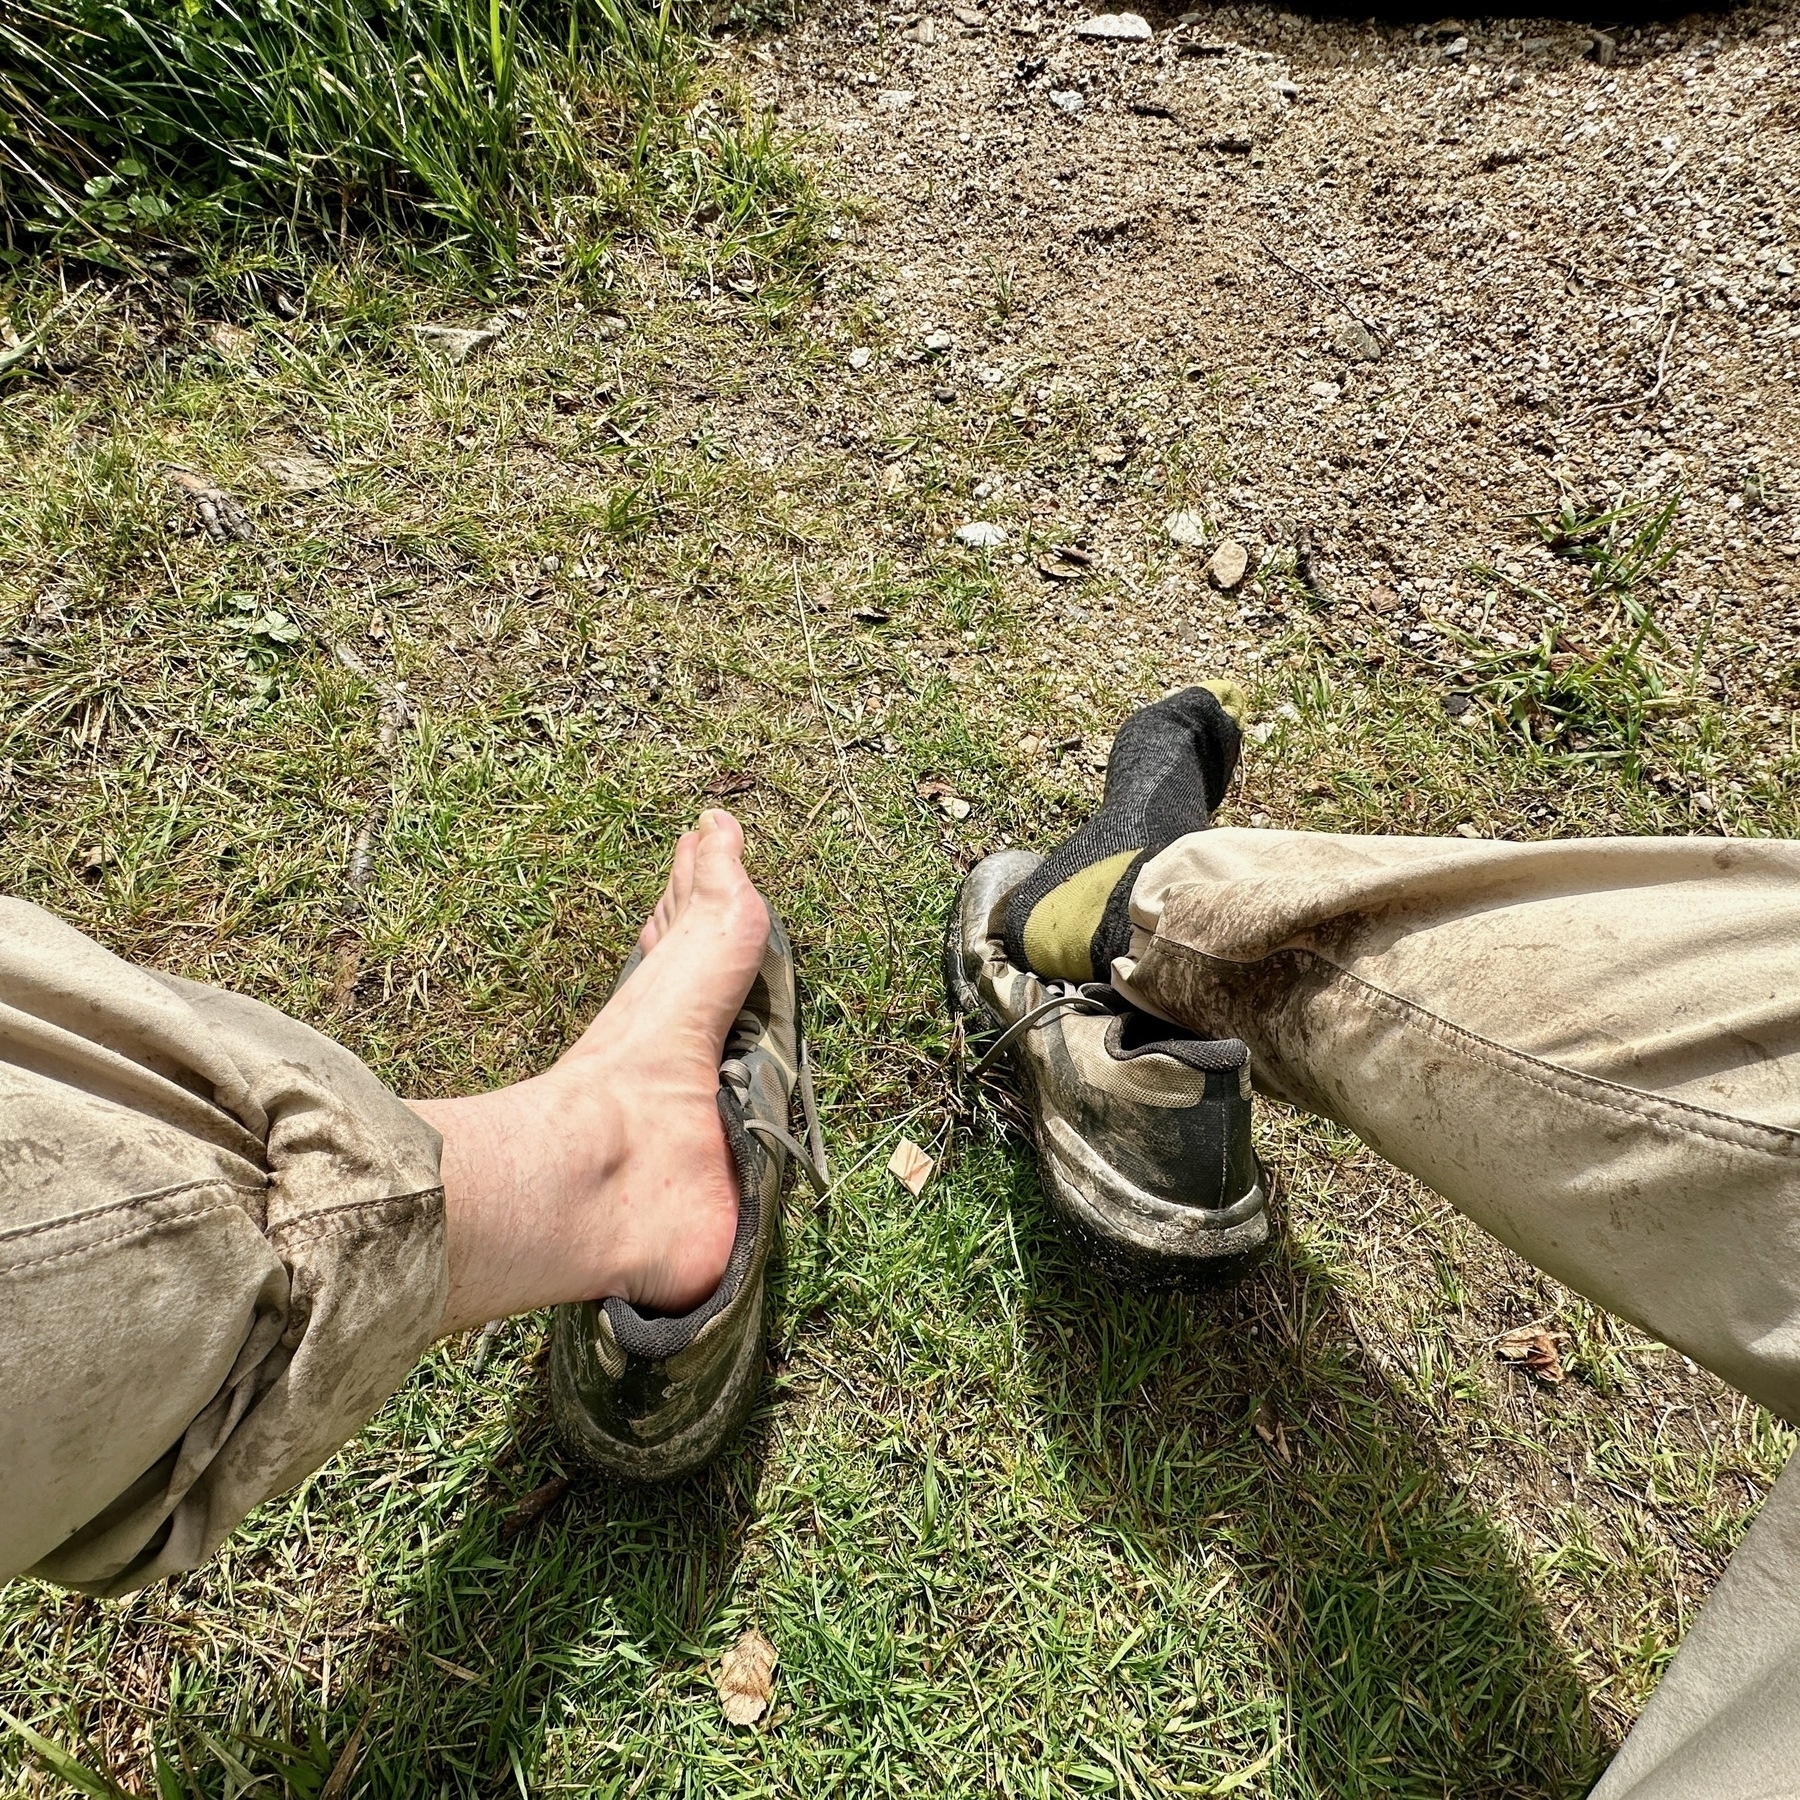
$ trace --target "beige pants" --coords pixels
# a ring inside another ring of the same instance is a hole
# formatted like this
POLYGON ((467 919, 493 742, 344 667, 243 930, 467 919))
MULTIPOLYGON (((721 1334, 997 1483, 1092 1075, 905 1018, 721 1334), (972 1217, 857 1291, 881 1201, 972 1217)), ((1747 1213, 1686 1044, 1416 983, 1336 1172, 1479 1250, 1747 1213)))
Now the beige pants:
POLYGON ((200 1563, 251 1508, 316 1468, 373 1415, 438 1331, 447 1291, 437 1135, 342 1047, 257 1002, 130 966, 37 908, 0 898, 0 1580, 22 1570, 108 1596, 200 1563))
MULTIPOLYGON (((1706 839, 1512 844, 1219 829, 1183 839, 1145 866, 1133 891, 1133 957, 1115 966, 1115 981, 1151 1012, 1248 1043, 1263 1090, 1339 1121, 1551 1275, 1670 1343, 1789 1420, 1800 1419, 1800 845, 1706 839)), ((1800 1465, 1789 1464, 1594 1800, 1731 1800, 1800 1795, 1800 1465)))
MULTIPOLYGON (((1183 840, 1146 867, 1133 896, 1139 935, 1118 977, 1150 1011, 1247 1040, 1267 1090, 1343 1122, 1557 1278, 1639 1323, 1789 1418, 1800 1411, 1800 848, 1710 839, 1514 845, 1219 830, 1183 840)), ((369 1416, 434 1333, 445 1296, 437 1138, 343 1049, 258 1004, 130 967, 32 907, 0 901, 0 1575, 23 1568, 110 1594, 199 1561, 249 1507, 312 1469, 369 1416)), ((1598 1791, 1600 1800, 1740 1800, 1800 1792, 1800 1475, 1790 1466, 1598 1791)))

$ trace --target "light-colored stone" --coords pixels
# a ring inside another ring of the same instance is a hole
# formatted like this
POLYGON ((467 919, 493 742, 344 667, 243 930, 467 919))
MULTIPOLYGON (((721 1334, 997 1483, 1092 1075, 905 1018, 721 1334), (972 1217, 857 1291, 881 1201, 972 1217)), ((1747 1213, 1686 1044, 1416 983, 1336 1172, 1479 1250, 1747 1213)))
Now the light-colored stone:
POLYGON ((950 350, 954 344, 954 337, 949 331, 939 328, 925 335, 922 341, 923 349, 933 353, 940 353, 950 350))
POLYGON ((929 46, 937 43, 937 35, 935 25, 929 17, 924 17, 902 34, 907 39, 918 44, 929 46))
POLYGON ((901 111, 911 106, 916 99, 916 91, 892 89, 882 91, 877 94, 875 103, 878 108, 891 111, 901 111))
POLYGON ((1381 353, 1380 345, 1373 333, 1358 320, 1346 319, 1337 328, 1333 335, 1335 344, 1340 353, 1353 362, 1377 360, 1381 353))
POLYGON ((487 350, 498 340, 500 333, 494 328, 471 329, 438 324, 415 326, 415 334, 425 347, 440 354, 453 363, 461 363, 473 355, 487 350))
POLYGON ((1210 580, 1223 591, 1232 591, 1241 583, 1247 572, 1249 564, 1248 552, 1243 545, 1228 537, 1218 544, 1207 564, 1207 573, 1210 580))
POLYGON ((954 534, 957 541, 969 547, 989 549, 998 547, 1008 542, 1008 534, 1004 527, 985 521, 974 521, 959 526, 954 534))
POLYGON ((1048 93, 1051 103, 1067 113, 1073 114, 1079 111, 1084 103, 1084 96, 1077 90, 1052 90, 1048 93))
POLYGON ((848 355, 848 364, 851 369, 860 371, 868 366, 872 358, 872 351, 867 346, 858 346, 851 349, 848 355))
POLYGON ((1182 510, 1171 513, 1165 521, 1165 531, 1172 542, 1183 547, 1197 549, 1204 548, 1210 536, 1208 521, 1203 513, 1192 510, 1182 510))
POLYGON ((1075 27, 1076 34, 1083 37, 1117 41, 1140 41, 1150 39, 1153 35, 1152 28, 1142 16, 1131 12, 1094 15, 1081 21, 1075 27))

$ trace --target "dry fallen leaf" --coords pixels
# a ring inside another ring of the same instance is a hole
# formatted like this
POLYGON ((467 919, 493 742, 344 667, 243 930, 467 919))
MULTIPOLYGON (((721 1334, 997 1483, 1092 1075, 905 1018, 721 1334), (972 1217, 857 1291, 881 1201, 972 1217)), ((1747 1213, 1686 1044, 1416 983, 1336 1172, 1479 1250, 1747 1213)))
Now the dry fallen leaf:
POLYGON ((919 1145, 903 1137, 897 1145, 888 1163, 889 1172, 916 1197, 920 1194, 936 1168, 934 1161, 919 1145))
POLYGON ((1551 1332, 1541 1328, 1522 1328, 1502 1335, 1495 1343, 1496 1352, 1503 1360, 1520 1366, 1548 1385, 1559 1385, 1568 1377, 1557 1346, 1568 1341, 1568 1334, 1551 1332))
POLYGON ((725 1718, 734 1725, 753 1725, 767 1710, 773 1691, 773 1674, 777 1659, 776 1649, 759 1630, 750 1627, 721 1657, 714 1675, 714 1683, 725 1718))
POLYGON ((751 791, 756 785, 756 776, 748 771, 721 771, 709 785, 708 792, 711 796, 722 798, 732 798, 741 796, 751 791))
POLYGON ((165 465, 166 482, 190 501, 207 535, 215 541, 248 540, 254 535, 254 528, 248 516, 235 498, 202 475, 176 465, 165 465))
POLYGON ((227 321, 219 321, 211 324, 207 330, 208 341, 221 356, 231 361, 244 361, 254 356, 257 346, 255 333, 227 321))
POLYGON ((1252 1431, 1266 1445, 1275 1452, 1282 1464, 1291 1464, 1292 1456, 1286 1437, 1285 1428, 1270 1400, 1265 1395, 1252 1419, 1252 1431))

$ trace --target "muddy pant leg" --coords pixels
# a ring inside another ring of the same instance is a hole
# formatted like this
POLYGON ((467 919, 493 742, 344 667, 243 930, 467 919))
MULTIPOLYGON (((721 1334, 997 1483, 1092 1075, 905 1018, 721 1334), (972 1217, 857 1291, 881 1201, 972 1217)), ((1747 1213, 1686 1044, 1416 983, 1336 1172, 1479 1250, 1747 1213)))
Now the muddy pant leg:
MULTIPOLYGON (((1548 1273, 1667 1341, 1787 1418, 1800 1418, 1800 845, 1695 838, 1518 844, 1220 830, 1184 838, 1146 866, 1133 890, 1134 954, 1115 966, 1115 979, 1150 1011, 1245 1041, 1264 1090, 1343 1123, 1548 1273)), ((1600 1791, 1607 1800, 1732 1800, 1800 1790, 1800 1497, 1791 1471, 1776 1492, 1600 1791)))
POLYGON ((0 1580, 22 1570, 94 1593, 114 1595, 200 1563, 251 1508, 314 1470, 370 1417, 436 1334, 447 1294, 438 1136, 342 1047, 255 1001, 129 965, 34 906, 0 900, 0 1580))

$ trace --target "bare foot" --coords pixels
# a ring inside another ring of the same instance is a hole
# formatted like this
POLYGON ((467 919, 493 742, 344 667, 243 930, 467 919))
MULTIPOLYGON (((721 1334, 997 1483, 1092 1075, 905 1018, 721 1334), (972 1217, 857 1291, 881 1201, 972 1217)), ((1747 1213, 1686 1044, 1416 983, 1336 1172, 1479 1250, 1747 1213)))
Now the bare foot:
POLYGON ((451 1291, 442 1326, 447 1333, 492 1318, 568 1300, 615 1296, 658 1311, 685 1312, 712 1292, 723 1274, 737 1226, 737 1185, 716 1106, 723 1043, 758 969, 769 930, 767 908, 742 867, 743 832, 731 814, 714 811, 680 840, 667 888, 639 938, 645 959, 572 1047, 543 1074, 485 1095, 410 1104, 444 1135, 443 1169, 451 1291))

